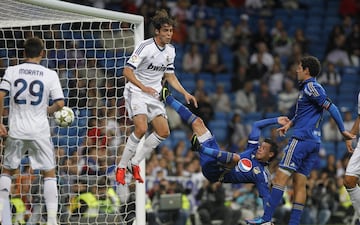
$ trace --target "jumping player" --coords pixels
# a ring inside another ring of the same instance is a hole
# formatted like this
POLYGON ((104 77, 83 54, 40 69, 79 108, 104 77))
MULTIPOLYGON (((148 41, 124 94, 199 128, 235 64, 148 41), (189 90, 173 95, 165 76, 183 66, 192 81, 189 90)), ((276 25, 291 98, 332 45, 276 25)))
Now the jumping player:
POLYGON ((248 144, 246 150, 240 154, 223 151, 221 151, 215 139, 203 122, 202 119, 193 114, 190 110, 172 96, 167 87, 163 87, 161 94, 161 98, 165 101, 164 102, 176 110, 184 122, 190 125, 194 133, 191 141, 192 145, 192 150, 199 152, 202 171, 204 175, 210 182, 239 183, 254 183, 258 189, 260 197, 266 202, 270 194, 270 174, 267 167, 270 161, 276 157, 278 152, 278 148, 276 143, 270 139, 266 139, 259 145, 261 131, 260 129, 270 125, 278 124, 283 125, 290 120, 286 117, 280 117, 261 120, 254 123, 253 127, 248 139, 248 144))
POLYGON ((156 147, 164 140, 168 137, 170 133, 164 105, 159 99, 159 93, 162 87, 161 83, 163 78, 173 87, 178 91, 183 94, 187 103, 193 102, 196 108, 197 104, 195 97, 188 93, 182 86, 175 75, 174 70, 175 49, 170 43, 173 33, 173 29, 174 21, 170 18, 165 10, 159 10, 152 19, 155 35, 154 37, 143 41, 137 46, 127 62, 123 74, 128 81, 125 86, 124 95, 127 111, 132 119, 135 127, 128 139, 116 172, 116 181, 124 185, 125 183, 125 174, 128 163, 131 159, 131 168, 134 179, 143 184, 143 180, 140 174, 139 163, 156 147), (146 137, 142 150, 139 154, 135 155, 137 147, 141 139, 148 130, 148 122, 151 122, 154 131, 146 137))
POLYGON ((293 134, 288 144, 285 148, 283 157, 275 174, 270 200, 265 204, 263 217, 246 221, 250 224, 261 224, 270 225, 273 214, 276 208, 282 199, 283 194, 288 181, 292 176, 294 188, 294 196, 289 225, 299 225, 301 217, 306 199, 306 188, 307 178, 312 170, 318 156, 320 145, 321 136, 320 127, 324 110, 327 110, 335 121, 340 131, 345 139, 353 139, 354 135, 344 129, 343 121, 337 107, 331 102, 322 86, 315 80, 321 69, 320 61, 312 56, 306 56, 301 59, 297 68, 297 76, 300 87, 300 93, 296 107, 295 116, 286 124, 278 129, 279 135, 284 136, 292 125, 293 127, 293 134))

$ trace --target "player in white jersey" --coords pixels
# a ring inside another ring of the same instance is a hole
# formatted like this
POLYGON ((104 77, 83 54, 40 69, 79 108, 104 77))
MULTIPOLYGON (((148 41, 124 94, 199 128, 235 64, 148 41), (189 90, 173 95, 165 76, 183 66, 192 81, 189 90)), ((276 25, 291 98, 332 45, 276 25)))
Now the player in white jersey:
POLYGON ((24 46, 25 62, 15 66, 8 67, 0 84, 0 116, 3 116, 4 104, 4 98, 8 93, 10 97, 9 128, 8 132, 4 124, 0 123, 0 137, 6 137, 4 157, 2 172, 0 179, 0 222, 4 204, 8 204, 11 185, 11 177, 20 164, 22 158, 26 152, 28 152, 31 166, 34 169, 42 171, 44 176, 44 195, 47 211, 47 225, 57 225, 58 193, 55 172, 55 160, 54 149, 50 135, 50 128, 47 114, 51 114, 60 109, 64 106, 64 96, 57 73, 41 65, 40 62, 45 53, 43 41, 36 37, 26 39, 24 46), (48 106, 49 99, 53 99, 53 104, 48 106))
POLYGON ((134 178, 141 183, 144 183, 139 172, 139 163, 155 148, 164 140, 169 136, 169 128, 164 103, 160 101, 159 96, 162 86, 162 78, 170 84, 174 89, 183 94, 187 103, 193 102, 197 108, 197 103, 196 99, 184 89, 178 80, 174 72, 175 49, 170 43, 173 33, 173 29, 174 21, 169 17, 165 10, 159 10, 152 19, 155 30, 155 37, 142 41, 135 49, 125 67, 123 73, 128 82, 125 86, 124 95, 126 103, 126 109, 133 121, 135 128, 128 139, 116 172, 116 180, 123 185, 125 184, 125 174, 128 163, 131 159, 131 168, 134 178), (148 122, 151 122, 154 131, 146 137, 142 150, 135 156, 137 146, 140 140, 148 130, 148 122))
MULTIPOLYGON (((357 213, 358 221, 360 217, 360 188, 358 184, 360 175, 360 137, 354 150, 352 147, 352 140, 350 140, 346 141, 347 146, 349 153, 353 153, 349 161, 347 166, 346 171, 344 178, 344 185, 346 188, 350 196, 351 201, 356 213, 357 213)), ((352 134, 357 135, 359 134, 360 118, 360 93, 359 91, 358 98, 358 116, 354 123, 352 128, 351 131, 352 134)))

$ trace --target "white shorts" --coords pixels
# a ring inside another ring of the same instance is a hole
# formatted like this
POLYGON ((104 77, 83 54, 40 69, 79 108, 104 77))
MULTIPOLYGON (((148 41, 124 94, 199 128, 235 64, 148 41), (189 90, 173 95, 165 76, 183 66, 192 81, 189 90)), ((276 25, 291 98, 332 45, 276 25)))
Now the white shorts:
POLYGON ((20 164, 22 159, 27 151, 28 151, 29 158, 32 169, 37 170, 42 170, 47 171, 55 168, 55 159, 54 148, 52 143, 51 138, 46 138, 34 140, 26 140, 18 139, 10 137, 7 137, 5 145, 4 161, 3 166, 8 169, 17 169, 20 164))
POLYGON ((125 103, 126 109, 128 113, 130 118, 134 117, 136 115, 142 114, 147 115, 148 121, 152 121, 157 116, 161 115, 167 118, 166 113, 165 107, 164 103, 159 100, 158 97, 154 97, 144 92, 132 91, 131 88, 125 88, 124 93, 125 103))
POLYGON ((346 170, 345 174, 348 175, 353 176, 360 177, 360 162, 359 164, 360 158, 360 148, 359 144, 358 144, 349 160, 346 170))

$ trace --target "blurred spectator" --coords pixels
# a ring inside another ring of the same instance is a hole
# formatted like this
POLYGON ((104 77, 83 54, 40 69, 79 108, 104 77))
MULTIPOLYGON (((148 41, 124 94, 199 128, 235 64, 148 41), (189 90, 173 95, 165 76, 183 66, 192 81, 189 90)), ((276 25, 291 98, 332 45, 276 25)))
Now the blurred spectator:
POLYGON ((328 37, 328 39, 325 54, 329 53, 330 51, 336 47, 336 41, 337 37, 342 36, 340 35, 345 35, 345 32, 343 28, 340 24, 334 25, 328 37))
POLYGON ((350 59, 352 67, 353 66, 360 66, 360 23, 358 22, 357 22, 352 25, 352 29, 351 33, 347 36, 346 42, 346 46, 350 59))
POLYGON ((292 51, 292 45, 293 41, 292 40, 288 35, 287 31, 286 30, 282 30, 279 35, 274 36, 272 45, 274 54, 276 54, 281 57, 287 57, 291 55, 292 51))
POLYGON ((256 186, 252 184, 244 184, 242 187, 234 192, 233 196, 234 200, 235 198, 236 206, 240 208, 241 213, 240 213, 242 221, 243 220, 250 219, 260 215, 263 211, 263 206, 262 200, 258 195, 256 188, 256 186))
POLYGON ((257 112, 261 112, 264 115, 266 115, 266 113, 270 113, 278 111, 277 110, 277 100, 275 95, 274 95, 270 92, 268 83, 264 81, 263 80, 260 84, 260 88, 258 92, 257 94, 256 92, 256 98, 257 112))
POLYGON ((232 209, 224 204, 225 202, 225 190, 222 186, 222 184, 218 182, 214 183, 210 183, 209 181, 204 181, 202 186, 199 190, 195 197, 199 202, 198 212, 200 217, 202 224, 211 224, 211 220, 220 219, 222 220, 222 225, 228 225, 237 224, 241 213, 232 209))
POLYGON ((256 112, 257 105, 256 102, 256 96, 253 90, 253 82, 251 81, 246 81, 244 85, 244 88, 239 90, 235 93, 235 99, 234 106, 235 110, 239 110, 242 113, 246 113, 244 114, 256 112))
POLYGON ((189 73, 194 74, 198 74, 202 69, 203 61, 203 57, 201 53, 199 52, 199 48, 197 44, 191 44, 189 50, 185 52, 183 59, 182 66, 183 71, 189 73))
POLYGON ((319 83, 326 85, 336 86, 340 85, 341 81, 341 76, 333 63, 329 62, 327 65, 325 70, 323 70, 322 74, 317 79, 319 83))
POLYGON ((220 27, 216 18, 217 17, 211 17, 208 22, 206 29, 207 36, 207 40, 211 42, 212 41, 220 41, 221 34, 220 29, 220 27))
POLYGON ((290 69, 291 66, 296 65, 297 65, 300 59, 304 56, 304 52, 302 51, 302 47, 298 43, 294 43, 292 46, 291 54, 292 53, 288 58, 287 56, 287 69, 290 69))
POLYGON ((309 40, 305 37, 303 29, 299 28, 297 28, 295 32, 294 39, 294 43, 299 45, 301 49, 301 52, 305 53, 309 52, 308 51, 309 40))
POLYGON ((279 64, 277 63, 275 63, 268 77, 268 84, 270 92, 272 95, 276 95, 283 89, 284 75, 279 64))
POLYGON ((256 56, 256 59, 252 61, 250 61, 250 63, 249 67, 247 71, 247 75, 250 80, 254 81, 254 83, 258 85, 260 80, 264 78, 269 70, 264 61, 265 59, 263 58, 265 58, 263 54, 253 54, 253 56, 256 56))
POLYGON ((233 116, 229 122, 228 125, 229 142, 230 146, 238 151, 240 149, 245 149, 246 146, 249 133, 250 133, 251 127, 243 122, 242 117, 240 113, 235 112, 233 116))
POLYGON ((276 25, 272 28, 271 29, 270 33, 273 38, 275 38, 280 37, 282 32, 285 31, 284 25, 284 21, 283 23, 282 19, 276 19, 275 24, 276 25))
POLYGON ((203 67, 204 72, 209 72, 215 74, 226 72, 227 69, 223 61, 223 59, 220 53, 218 44, 220 43, 218 41, 214 41, 210 43, 209 46, 208 50, 204 52, 203 57, 204 61, 203 62, 204 66, 203 67))
POLYGON ((245 45, 241 44, 240 46, 239 44, 234 52, 233 63, 233 72, 235 73, 238 71, 239 67, 248 67, 249 63, 249 53, 247 48, 245 45))
POLYGON ((192 6, 190 8, 190 17, 192 22, 193 22, 197 19, 202 19, 200 20, 206 21, 209 19, 212 14, 210 11, 210 7, 207 5, 206 0, 197 0, 196 3, 197 4, 192 4, 192 6))
POLYGON ((268 50, 267 44, 265 42, 259 41, 258 43, 257 41, 256 47, 257 51, 250 56, 250 64, 262 63, 263 64, 267 67, 268 70, 271 70, 274 63, 274 58, 273 56, 268 50))
POLYGON ((294 82, 293 81, 289 79, 285 79, 284 84, 284 90, 279 93, 278 96, 278 109, 281 114, 286 115, 290 112, 290 110, 294 105, 295 104, 298 97, 299 92, 298 91, 294 86, 294 82))
POLYGON ((323 124, 322 131, 322 136, 324 141, 337 142, 341 141, 343 138, 340 132, 337 128, 337 126, 334 120, 334 119, 331 118, 323 124))
POLYGON ((188 42, 191 44, 199 44, 203 45, 207 40, 206 26, 204 24, 204 20, 199 18, 197 18, 194 23, 186 28, 188 29, 187 33, 189 34, 188 37, 188 42))
POLYGON ((250 43, 251 33, 248 22, 249 17, 245 14, 244 14, 240 16, 240 22, 236 25, 234 33, 234 40, 233 49, 237 49, 239 46, 239 45, 243 45, 247 47, 245 48, 249 48, 250 47, 250 43))
POLYGON ((239 90, 243 88, 246 81, 250 80, 250 79, 247 74, 247 67, 245 66, 239 66, 233 75, 231 79, 231 85, 232 83, 231 90, 234 93, 239 90))
POLYGON ((264 19, 259 19, 258 22, 257 27, 257 31, 253 33, 251 38, 252 42, 251 45, 251 49, 254 50, 259 47, 256 46, 260 43, 260 42, 265 44, 266 48, 267 49, 271 50, 272 38, 269 32, 264 19))
POLYGON ((221 25, 220 31, 221 33, 220 41, 221 39, 221 44, 227 46, 227 47, 231 47, 233 45, 234 41, 234 37, 235 29, 230 18, 226 18, 221 25))
POLYGON ((218 83, 216 87, 216 89, 215 93, 211 94, 210 97, 210 101, 213 107, 214 111, 219 112, 230 112, 231 108, 230 100, 229 95, 225 92, 224 87, 225 86, 221 83, 218 83))
POLYGON ((349 66, 350 64, 350 60, 346 51, 346 45, 345 47, 346 38, 343 34, 336 37, 335 38, 335 46, 331 49, 329 49, 329 51, 327 55, 326 56, 326 61, 334 64, 337 66, 349 66))

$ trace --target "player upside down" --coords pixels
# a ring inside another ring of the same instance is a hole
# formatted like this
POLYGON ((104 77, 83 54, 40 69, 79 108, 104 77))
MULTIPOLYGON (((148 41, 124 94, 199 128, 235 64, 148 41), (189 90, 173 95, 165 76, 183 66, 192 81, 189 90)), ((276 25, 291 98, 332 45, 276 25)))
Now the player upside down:
POLYGON ((259 141, 261 132, 261 128, 271 125, 279 124, 282 125, 286 124, 289 120, 287 117, 279 117, 261 120, 254 123, 253 127, 248 139, 248 145, 244 152, 238 154, 224 151, 221 151, 215 139, 203 122, 202 119, 193 114, 190 110, 172 96, 165 85, 160 94, 164 102, 176 110, 176 111, 185 122, 191 126, 194 133, 191 142, 193 151, 198 151, 200 156, 200 162, 204 176, 211 182, 238 183, 253 183, 255 184, 264 203, 270 195, 270 174, 267 167, 270 161, 276 157, 278 152, 278 148, 276 143, 270 139, 265 139, 259 146, 259 141))

